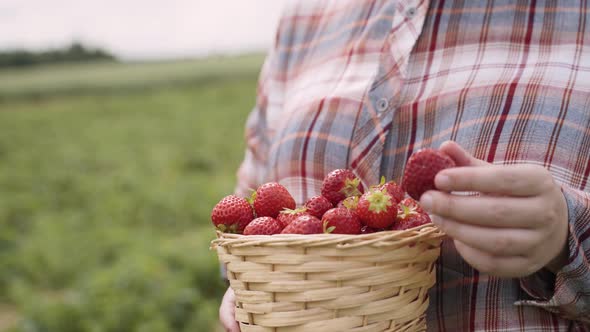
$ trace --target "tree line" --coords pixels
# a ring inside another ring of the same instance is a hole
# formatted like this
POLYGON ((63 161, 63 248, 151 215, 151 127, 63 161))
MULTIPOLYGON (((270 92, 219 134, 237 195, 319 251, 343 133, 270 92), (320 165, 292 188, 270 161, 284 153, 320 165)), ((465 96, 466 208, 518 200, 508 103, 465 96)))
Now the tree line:
POLYGON ((70 45, 63 48, 35 52, 26 50, 20 50, 0 51, 0 68, 21 67, 27 67, 36 65, 57 63, 93 61, 101 60, 106 61, 117 61, 116 57, 112 54, 104 50, 97 48, 90 48, 78 42, 75 42, 70 45))

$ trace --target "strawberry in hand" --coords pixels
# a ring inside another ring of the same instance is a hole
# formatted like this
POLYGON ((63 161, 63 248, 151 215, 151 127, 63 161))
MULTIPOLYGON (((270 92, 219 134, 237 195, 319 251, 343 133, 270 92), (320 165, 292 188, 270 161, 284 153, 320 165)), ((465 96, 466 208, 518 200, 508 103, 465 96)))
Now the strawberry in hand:
POLYGON ((569 255, 568 236, 571 225, 568 221, 568 207, 563 188, 553 177, 552 173, 541 165, 523 164, 495 165, 476 158, 456 143, 451 141, 441 144, 440 151, 452 158, 458 167, 446 169, 437 174, 435 180, 436 190, 431 190, 423 194, 420 200, 421 206, 430 213, 433 222, 452 239, 458 252, 465 261, 481 272, 500 277, 517 278, 530 275, 544 268, 556 274, 567 264, 569 255), (478 195, 463 195, 453 194, 461 192, 474 192, 478 195))
POLYGON ((411 155, 405 167, 402 183, 403 187, 412 198, 419 200, 422 194, 429 190, 435 189, 434 179, 438 172, 444 169, 455 167, 455 162, 447 155, 435 149, 422 149, 411 155))

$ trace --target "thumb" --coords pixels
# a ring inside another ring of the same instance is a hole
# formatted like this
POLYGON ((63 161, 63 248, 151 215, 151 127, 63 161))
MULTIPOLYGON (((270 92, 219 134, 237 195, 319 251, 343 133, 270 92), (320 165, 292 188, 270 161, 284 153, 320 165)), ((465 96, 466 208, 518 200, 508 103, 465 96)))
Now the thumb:
POLYGON ((454 160, 457 166, 461 167, 464 166, 484 166, 490 164, 474 157, 457 143, 453 141, 446 141, 439 146, 439 151, 443 152, 454 160))
POLYGON ((229 286, 224 296, 220 307, 219 314, 220 321, 224 328, 228 332, 239 332, 240 328, 238 323, 235 318, 235 294, 232 288, 229 286))

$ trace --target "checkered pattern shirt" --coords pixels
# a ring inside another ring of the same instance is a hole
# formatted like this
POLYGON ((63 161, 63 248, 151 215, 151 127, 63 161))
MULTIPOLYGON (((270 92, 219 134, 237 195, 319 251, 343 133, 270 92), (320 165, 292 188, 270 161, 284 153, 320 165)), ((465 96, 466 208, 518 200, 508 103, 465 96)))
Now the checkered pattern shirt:
POLYGON ((437 283, 431 290, 427 320, 430 331, 590 331, 590 91, 590 0, 303 0, 288 3, 279 24, 275 42, 264 65, 259 82, 257 103, 248 120, 246 130, 247 150, 238 174, 238 193, 268 181, 279 181, 289 189, 299 203, 319 193, 322 179, 330 170, 350 167, 366 184, 377 183, 381 175, 399 181, 408 155, 421 147, 436 147, 445 140, 454 140, 477 157, 495 164, 535 164, 545 166, 562 187, 568 206, 570 231, 568 264, 556 274, 543 270, 521 279, 502 279, 479 273, 461 259, 451 241, 444 241, 437 269, 437 283))

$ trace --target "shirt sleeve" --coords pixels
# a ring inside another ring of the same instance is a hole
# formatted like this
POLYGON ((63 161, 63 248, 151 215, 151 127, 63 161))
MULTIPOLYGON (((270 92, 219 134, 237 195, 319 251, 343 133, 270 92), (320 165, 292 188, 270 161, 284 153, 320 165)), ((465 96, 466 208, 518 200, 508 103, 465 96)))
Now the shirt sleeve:
POLYGON ((263 131, 265 129, 266 123, 264 119, 265 109, 263 105, 257 105, 250 114, 246 126, 246 150, 242 161, 237 173, 237 184, 235 190, 235 194, 241 197, 249 197, 251 189, 256 189, 263 181, 262 176, 266 168, 267 152, 264 141, 267 140, 263 131))
POLYGON ((277 71, 277 53, 276 46, 270 49, 262 67, 258 82, 256 103, 248 118, 245 128, 245 136, 246 148, 244 157, 237 173, 237 184, 235 190, 235 194, 245 198, 250 195, 251 189, 255 189, 264 182, 268 167, 267 161, 271 143, 271 138, 272 130, 268 123, 268 118, 269 108, 274 107, 282 107, 282 83, 276 81, 277 71))
MULTIPOLYGON (((282 107, 282 84, 278 84, 274 78, 276 77, 277 57, 276 42, 275 46, 269 50, 261 70, 258 81, 256 103, 249 115, 245 127, 245 137, 246 147, 243 159, 237 171, 237 181, 234 193, 241 197, 249 197, 252 190, 264 183, 268 168, 268 154, 270 149, 271 133, 267 120, 267 116, 269 107, 282 107)), ((227 272, 225 266, 220 266, 222 279, 227 280, 227 272)), ((279 31, 276 38, 279 39, 279 31)))
POLYGON ((521 288, 533 299, 516 302, 517 305, 528 305, 540 307, 557 314, 564 318, 585 323, 590 323, 590 194, 582 191, 572 189, 564 186, 562 190, 567 202, 569 227, 568 243, 569 251, 568 263, 561 270, 554 274, 546 270, 542 270, 530 276, 520 279, 521 288))

